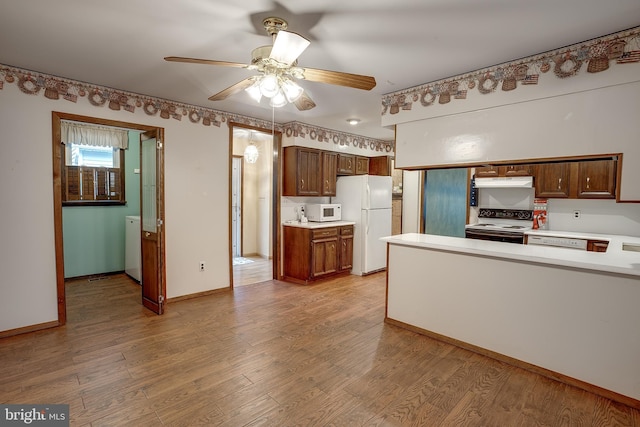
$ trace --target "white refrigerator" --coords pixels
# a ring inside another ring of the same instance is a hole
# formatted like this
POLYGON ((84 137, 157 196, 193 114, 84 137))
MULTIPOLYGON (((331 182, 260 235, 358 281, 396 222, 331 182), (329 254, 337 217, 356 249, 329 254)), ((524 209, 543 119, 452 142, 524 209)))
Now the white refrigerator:
POLYGON ((392 178, 388 176, 361 175, 343 176, 337 178, 336 197, 331 198, 333 202, 342 204, 342 220, 355 221, 353 249, 353 265, 351 273, 357 275, 362 275, 385 269, 386 265, 386 243, 379 238, 391 235, 392 211, 392 178))

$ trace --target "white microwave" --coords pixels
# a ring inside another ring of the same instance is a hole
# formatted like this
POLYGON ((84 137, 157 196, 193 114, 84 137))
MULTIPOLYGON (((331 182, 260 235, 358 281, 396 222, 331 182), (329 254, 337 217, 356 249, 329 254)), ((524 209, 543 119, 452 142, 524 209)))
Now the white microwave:
POLYGON ((320 222, 337 221, 341 220, 341 204, 306 204, 306 215, 309 221, 316 222, 320 222))

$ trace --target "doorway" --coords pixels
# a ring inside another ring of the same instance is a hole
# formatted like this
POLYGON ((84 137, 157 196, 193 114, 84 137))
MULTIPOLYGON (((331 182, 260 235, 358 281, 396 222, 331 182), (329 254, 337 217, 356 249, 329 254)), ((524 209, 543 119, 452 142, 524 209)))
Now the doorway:
POLYGON ((278 278, 278 260, 277 243, 279 236, 277 224, 279 224, 278 157, 280 142, 280 132, 272 136, 272 131, 233 123, 230 126, 230 234, 231 286, 241 286, 278 278), (257 157, 248 153, 247 147, 257 153, 257 157))
MULTIPOLYGON (((164 194, 163 129, 151 126, 57 112, 52 112, 53 144, 53 186, 56 281, 58 308, 58 325, 64 325, 67 320, 65 288, 65 264, 62 199, 62 175, 65 169, 65 146, 62 141, 61 124, 62 120, 86 124, 132 130, 147 133, 147 147, 153 144, 153 150, 145 149, 152 156, 147 156, 141 176, 153 177, 147 181, 144 187, 153 191, 146 191, 146 202, 141 190, 140 205, 142 215, 146 212, 147 225, 154 223, 155 227, 146 226, 149 236, 146 237, 153 243, 146 244, 142 250, 141 259, 143 274, 141 301, 143 305, 161 315, 166 291, 164 253, 164 194), (145 268, 154 274, 147 273, 147 280, 144 276, 145 268), (152 221, 149 215, 155 216, 152 221)), ((140 141, 141 148, 145 145, 140 141)))

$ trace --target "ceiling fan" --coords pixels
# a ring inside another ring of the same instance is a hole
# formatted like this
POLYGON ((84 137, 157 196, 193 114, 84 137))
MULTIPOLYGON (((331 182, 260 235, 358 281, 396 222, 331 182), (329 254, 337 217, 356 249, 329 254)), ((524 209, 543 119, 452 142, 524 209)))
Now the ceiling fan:
POLYGON ((243 90, 247 91, 258 103, 263 95, 270 99, 270 106, 279 107, 291 102, 301 111, 308 110, 316 106, 314 102, 294 80, 305 80, 343 86, 370 91, 377 84, 374 77, 341 72, 302 67, 297 67, 297 59, 310 44, 309 40, 295 33, 287 31, 288 23, 283 19, 272 16, 263 20, 264 28, 273 40, 273 46, 262 46, 252 50, 252 59, 250 64, 203 59, 170 56, 163 58, 167 61, 204 64, 243 68, 258 71, 259 74, 245 79, 211 96, 208 100, 215 101, 222 100, 243 90))

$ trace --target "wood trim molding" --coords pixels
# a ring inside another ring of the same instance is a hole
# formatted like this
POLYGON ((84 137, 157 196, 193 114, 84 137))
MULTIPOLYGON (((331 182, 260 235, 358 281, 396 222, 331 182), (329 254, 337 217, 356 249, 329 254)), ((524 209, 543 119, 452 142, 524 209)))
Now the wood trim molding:
POLYGON ((232 286, 206 291, 170 298, 165 300, 165 304, 173 303, 177 302, 210 295, 228 292, 232 291, 232 286))
POLYGON ((640 400, 635 399, 615 392, 554 371, 517 359, 449 337, 427 330, 396 320, 390 318, 385 316, 385 323, 392 325, 459 347, 519 368, 532 372, 545 377, 586 391, 640 410, 640 400))
POLYGON ((57 321, 50 321, 52 322, 47 322, 28 326, 4 331, 0 331, 0 339, 22 334, 53 328, 61 325, 61 323, 57 321))

